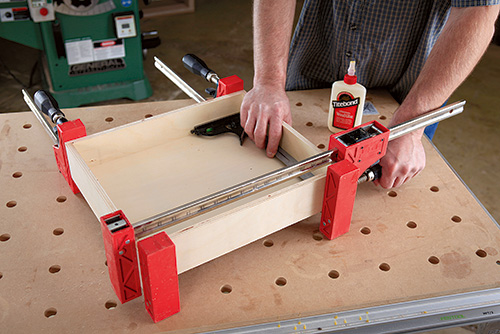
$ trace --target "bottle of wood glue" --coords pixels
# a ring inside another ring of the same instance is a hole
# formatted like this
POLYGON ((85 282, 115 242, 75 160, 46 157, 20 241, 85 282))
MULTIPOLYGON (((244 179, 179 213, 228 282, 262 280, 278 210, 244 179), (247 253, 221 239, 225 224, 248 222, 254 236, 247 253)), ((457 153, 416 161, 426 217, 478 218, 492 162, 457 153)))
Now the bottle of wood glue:
POLYGON ((334 82, 332 86, 331 100, 329 108, 328 126, 331 132, 335 132, 352 128, 361 124, 365 99, 366 91, 365 87, 357 83, 357 78, 355 74, 355 61, 351 61, 348 71, 343 80, 334 82))

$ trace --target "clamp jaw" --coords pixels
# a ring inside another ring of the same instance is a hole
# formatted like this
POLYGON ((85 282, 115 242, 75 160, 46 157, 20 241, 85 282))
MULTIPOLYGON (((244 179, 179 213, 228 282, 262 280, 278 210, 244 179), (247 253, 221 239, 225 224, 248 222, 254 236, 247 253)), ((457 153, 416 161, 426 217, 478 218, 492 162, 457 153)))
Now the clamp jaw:
POLYGON ((374 121, 330 136, 329 149, 333 151, 332 157, 335 162, 327 168, 327 172, 320 225, 320 231, 330 240, 339 236, 349 231, 356 192, 359 178, 369 167, 373 165, 385 155, 389 137, 389 130, 378 122, 374 121))

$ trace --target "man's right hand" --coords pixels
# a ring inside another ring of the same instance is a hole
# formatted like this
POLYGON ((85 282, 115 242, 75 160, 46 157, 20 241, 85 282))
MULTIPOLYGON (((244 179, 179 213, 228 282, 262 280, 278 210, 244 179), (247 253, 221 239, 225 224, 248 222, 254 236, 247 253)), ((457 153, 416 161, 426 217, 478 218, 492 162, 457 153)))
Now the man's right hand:
POLYGON ((245 95, 241 108, 240 115, 241 125, 251 140, 255 142, 256 146, 262 149, 266 148, 266 153, 268 157, 274 157, 278 148, 282 133, 282 123, 283 121, 291 125, 292 121, 289 100, 284 90, 272 85, 257 85, 245 95))

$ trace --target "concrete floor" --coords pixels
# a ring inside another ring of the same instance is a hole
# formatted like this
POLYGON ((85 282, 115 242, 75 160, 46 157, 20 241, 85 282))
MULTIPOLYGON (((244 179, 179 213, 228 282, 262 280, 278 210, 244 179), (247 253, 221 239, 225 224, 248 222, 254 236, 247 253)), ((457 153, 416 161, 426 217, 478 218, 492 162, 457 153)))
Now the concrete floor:
MULTIPOLYGON (((158 48, 150 50, 143 65, 155 93, 145 101, 152 101, 188 98, 154 67, 153 54, 161 59, 195 89, 200 92, 211 85, 202 79, 191 74, 182 66, 181 59, 184 54, 193 53, 199 56, 222 77, 237 74, 245 81, 245 90, 252 88, 253 66, 251 19, 251 1, 220 0, 216 2, 207 0, 196 0, 196 13, 146 19, 141 20, 142 31, 157 30, 163 42, 158 48)), ((434 143, 474 193, 496 220, 500 222, 500 182, 497 178, 500 173, 500 114, 498 110, 500 102, 500 46, 491 45, 483 59, 471 75, 450 98, 450 102, 462 99, 468 100, 464 114, 441 123, 435 137, 434 143)), ((0 38, 0 57, 3 62, 20 81, 27 85, 31 68, 38 58, 38 51, 0 38)), ((0 112, 22 111, 27 109, 20 92, 21 86, 8 73, 4 66, 0 64, 0 112)), ((432 333, 471 333, 471 331, 461 328, 437 331, 432 333)), ((131 103, 127 100, 115 100, 98 103, 105 104, 131 103)), ((41 86, 36 85, 29 90, 33 92, 41 86)), ((39 74, 35 74, 35 79, 39 79, 39 74)))

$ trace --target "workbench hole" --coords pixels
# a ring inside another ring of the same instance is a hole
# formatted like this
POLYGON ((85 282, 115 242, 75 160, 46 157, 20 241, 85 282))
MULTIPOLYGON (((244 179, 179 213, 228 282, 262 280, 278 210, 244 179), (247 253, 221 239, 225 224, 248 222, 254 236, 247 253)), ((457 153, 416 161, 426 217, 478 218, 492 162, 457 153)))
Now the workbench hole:
POLYGON ((27 123, 23 125, 23 128, 25 129, 29 129, 33 126, 31 124, 27 123))
POLYGON ((107 259, 105 262, 105 265, 107 268, 108 264, 107 259))
POLYGON ((105 304, 105 308, 109 310, 114 309, 117 307, 117 303, 116 302, 112 300, 108 300, 105 304))
POLYGON ((59 236, 63 234, 64 233, 64 229, 62 228, 57 228, 53 230, 53 234, 56 236, 59 236))
POLYGON ((328 275, 331 279, 335 279, 339 278, 340 275, 338 271, 334 270, 331 270, 328 274, 328 275))
POLYGON ((297 106, 299 107, 303 105, 301 102, 297 102, 296 105, 297 106))
POLYGON ((435 265, 439 263, 440 262, 439 258, 435 256, 432 256, 428 258, 428 260, 430 263, 435 265))
POLYGON ((150 118, 154 116, 151 114, 147 114, 143 117, 148 118, 150 118))
POLYGON ((66 201, 67 199, 67 197, 65 196, 60 196, 56 198, 56 201, 60 203, 62 203, 66 201))
POLYGON ((279 286, 285 286, 287 284, 287 280, 283 277, 280 277, 276 279, 275 284, 279 286))
POLYGON ((23 173, 21 172, 16 172, 12 174, 13 179, 14 178, 18 178, 22 177, 23 173))
POLYGON ((11 237, 10 234, 3 234, 1 235, 0 236, 0 242, 4 242, 8 241, 11 237))
POLYGON ((61 266, 57 265, 52 265, 54 266, 49 267, 49 272, 53 274, 57 273, 61 270, 61 266))
POLYGON ((383 263, 379 265, 379 269, 386 272, 390 270, 391 269, 389 264, 385 263, 383 263))
POLYGON ((387 193, 389 197, 397 197, 397 192, 393 191, 390 191, 387 193))
POLYGON ((46 310, 45 310, 44 314, 46 318, 50 318, 54 317, 57 313, 57 310, 54 308, 50 308, 46 310))
POLYGON ((112 117, 109 117, 105 118, 105 121, 108 122, 108 123, 113 121, 115 119, 112 117))
POLYGON ((10 201, 6 203, 6 205, 8 208, 12 208, 16 206, 17 204, 17 202, 15 201, 10 201))
POLYGON ((456 216, 456 215, 452 217, 451 220, 456 223, 460 223, 462 220, 462 218, 458 216, 456 216))
POLYGON ((325 145, 323 144, 319 144, 316 146, 320 149, 324 149, 325 147, 325 145))
POLYGON ((312 237, 313 235, 313 239, 317 241, 322 241, 324 238, 322 233, 318 230, 316 231, 314 231, 312 237))
POLYGON ((371 233, 371 232, 370 228, 366 227, 363 227, 360 231, 362 234, 367 235, 371 233))
POLYGON ((387 117, 383 115, 381 115, 378 117, 380 120, 384 120, 388 118, 387 117))
POLYGON ((411 221, 407 222, 406 226, 411 229, 415 229, 417 226, 417 225, 414 221, 411 221))
POLYGON ((480 249, 476 251, 476 255, 482 258, 486 257, 487 255, 486 251, 485 251, 481 249, 480 249))
POLYGON ((312 122, 308 122, 307 121, 306 126, 311 127, 313 126, 313 123, 312 122))
POLYGON ((4 278, 3 277, 3 275, 0 271, 0 279, 4 278))
POLYGON ((228 294, 232 292, 232 287, 230 285, 226 284, 227 285, 222 286, 220 290, 223 294, 228 294))
POLYGON ((19 153, 20 152, 24 152, 27 151, 28 148, 26 146, 22 146, 18 148, 19 153))
POLYGON ((263 245, 266 247, 271 247, 275 244, 274 243, 272 240, 268 239, 265 239, 267 240, 264 240, 263 245))
MULTIPOLYGON (((495 262, 497 263, 495 264, 500 265, 500 260, 499 260, 495 262)), ((1 277, 0 276, 0 278, 1 278, 1 277)))
POLYGON ((435 186, 433 186, 429 189, 433 192, 439 192, 440 188, 439 190, 439 187, 435 186))

